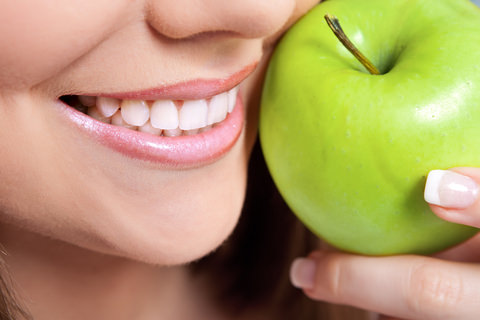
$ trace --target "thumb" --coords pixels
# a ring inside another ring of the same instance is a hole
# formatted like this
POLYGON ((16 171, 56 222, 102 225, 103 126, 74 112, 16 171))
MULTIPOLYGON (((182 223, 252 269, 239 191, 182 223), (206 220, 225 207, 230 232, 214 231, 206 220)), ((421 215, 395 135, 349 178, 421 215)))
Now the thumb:
POLYGON ((448 221, 480 228, 480 168, 456 168, 449 170, 434 170, 429 173, 426 184, 424 196, 434 213, 441 218, 448 221))

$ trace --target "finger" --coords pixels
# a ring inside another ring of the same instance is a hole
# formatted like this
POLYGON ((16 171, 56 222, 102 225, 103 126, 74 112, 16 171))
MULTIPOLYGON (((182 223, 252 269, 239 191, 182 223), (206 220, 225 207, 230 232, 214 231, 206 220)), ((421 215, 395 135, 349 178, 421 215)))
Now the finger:
POLYGON ((303 289, 306 294, 313 299, 325 301, 337 304, 344 304, 402 319, 423 320, 433 319, 438 320, 478 320, 479 314, 478 304, 480 300, 480 270, 478 266, 462 263, 437 260, 433 258, 413 256, 379 257, 368 257, 328 252, 322 253, 318 252, 305 259, 297 259, 292 266, 291 273, 291 280, 294 285, 303 289))
POLYGON ((432 211, 444 220, 480 228, 480 199, 479 195, 480 175, 480 168, 455 168, 451 170, 434 170, 429 173, 425 188, 425 200, 431 205, 432 211))

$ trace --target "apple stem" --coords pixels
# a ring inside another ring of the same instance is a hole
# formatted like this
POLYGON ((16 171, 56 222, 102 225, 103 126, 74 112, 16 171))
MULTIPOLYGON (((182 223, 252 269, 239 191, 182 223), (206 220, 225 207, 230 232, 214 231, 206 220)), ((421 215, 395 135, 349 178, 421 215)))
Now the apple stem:
POLYGON ((330 14, 326 14, 325 19, 330 28, 339 40, 355 57, 372 75, 380 75, 379 71, 356 47, 349 39, 343 30, 339 22, 338 18, 330 14))

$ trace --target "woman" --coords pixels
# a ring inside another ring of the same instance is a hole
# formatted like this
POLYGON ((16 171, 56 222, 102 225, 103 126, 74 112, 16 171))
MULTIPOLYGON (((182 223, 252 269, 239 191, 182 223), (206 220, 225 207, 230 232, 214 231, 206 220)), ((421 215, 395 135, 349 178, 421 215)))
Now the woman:
MULTIPOLYGON (((273 45, 284 30, 317 2, 312 0, 245 1, 197 0, 39 1, 28 1, 0 3, 0 131, 0 178, 1 243, 5 250, 4 299, 14 317, 43 319, 313 319, 322 317, 318 311, 320 304, 309 303, 291 292, 280 279, 286 279, 286 260, 313 248, 308 235, 298 234, 287 216, 273 226, 270 218, 262 225, 257 203, 258 197, 276 197, 260 189, 244 207, 251 215, 244 215, 237 231, 216 253, 208 255, 227 239, 236 225, 244 202, 248 160, 255 141, 259 93, 266 64, 273 45), (287 258, 281 239, 288 243, 295 242, 287 258), (272 238, 257 236, 269 230, 272 238)), ((313 253, 308 260, 297 260, 292 269, 292 281, 311 297, 412 319, 436 316, 438 300, 428 299, 420 289, 412 293, 428 302, 427 308, 397 301, 398 288, 411 263, 418 261, 458 270, 458 277, 474 277, 474 267, 424 258, 408 257, 377 259, 335 254, 313 253), (379 271, 391 265, 399 270, 385 284, 379 271), (373 285, 361 286, 374 275, 373 285), (340 285, 354 283, 346 289, 340 285)), ((458 300, 466 315, 472 315, 472 306, 468 309, 458 300)), ((258 174, 258 166, 253 164, 251 174, 258 174)), ((352 315, 345 314, 339 318, 354 319, 352 315)), ((452 211, 436 208, 439 213, 452 211)))

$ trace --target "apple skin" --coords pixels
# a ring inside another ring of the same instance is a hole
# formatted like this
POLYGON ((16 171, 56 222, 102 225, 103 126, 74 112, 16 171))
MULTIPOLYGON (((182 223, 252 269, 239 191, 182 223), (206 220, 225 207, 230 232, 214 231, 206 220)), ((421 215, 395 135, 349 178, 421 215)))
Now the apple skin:
POLYGON ((473 236, 479 230, 443 221, 433 214, 423 197, 426 176, 430 170, 466 166, 480 166, 480 10, 467 0, 327 0, 314 8, 288 31, 277 47, 269 65, 262 96, 260 119, 260 139, 268 167, 279 190, 291 209, 309 229, 332 245, 346 251, 369 255, 413 254, 429 254, 452 246, 473 236), (349 38, 381 71, 382 75, 371 75, 339 42, 324 20, 325 13, 336 15, 349 38))

